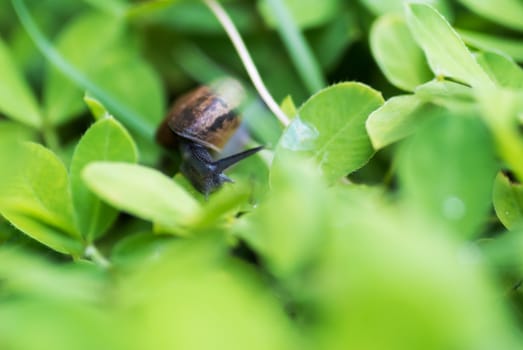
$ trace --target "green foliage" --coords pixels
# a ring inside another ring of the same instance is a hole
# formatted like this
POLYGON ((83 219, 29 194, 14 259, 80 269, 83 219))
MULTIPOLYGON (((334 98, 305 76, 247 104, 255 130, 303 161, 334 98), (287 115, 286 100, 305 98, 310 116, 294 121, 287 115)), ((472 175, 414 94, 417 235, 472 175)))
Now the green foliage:
POLYGON ((523 185, 516 183, 512 183, 509 178, 502 173, 499 173, 496 178, 493 190, 493 204, 497 215, 502 223, 509 229, 513 228, 519 225, 523 222, 523 185))
POLYGON ((433 75, 429 69, 422 51, 416 44, 403 18, 397 15, 387 15, 379 18, 373 25, 371 32, 370 42, 373 54, 377 62, 389 81, 391 81, 396 86, 407 91, 412 91, 419 85, 432 79, 433 75))
POLYGON ((70 183, 73 202, 75 209, 77 227, 87 241, 91 241, 101 236, 116 219, 117 211, 104 203, 87 188, 81 177, 82 172, 85 166, 92 162, 99 161, 137 162, 137 152, 135 144, 126 130, 116 121, 111 116, 94 123, 81 138, 72 157, 70 173, 71 179, 70 183))
POLYGON ((0 37, 0 76, 2 77, 0 83, 0 111, 9 117, 24 124, 34 127, 38 127, 42 124, 42 120, 36 100, 26 82, 21 75, 12 58, 8 48, 0 37))
POLYGON ((206 1, 102 1, 64 2, 49 0, 28 5, 24 0, 0 0, 0 112, 0 349, 334 349, 521 349, 521 294, 523 235, 523 79, 521 41, 521 4, 515 0, 453 1, 449 0, 411 1, 222 1, 244 38, 263 79, 291 122, 282 126, 256 97, 238 58, 206 1), (265 149, 225 171, 232 180, 206 199, 178 171, 181 156, 176 148, 163 151, 153 137, 167 107, 165 99, 180 96, 199 83, 207 83, 224 75, 236 77, 246 88, 249 98, 238 109, 245 122, 217 159, 260 143, 265 149))
POLYGON ((183 189, 166 176, 153 169, 138 165, 114 162, 95 162, 87 167, 83 173, 83 179, 94 192, 116 208, 126 211, 146 220, 150 220, 159 224, 166 229, 175 230, 177 226, 190 222, 198 209, 198 203, 183 189))
POLYGON ((376 91, 361 83, 350 83, 341 83, 327 88, 314 95, 304 104, 299 108, 298 113, 282 136, 275 154, 274 167, 285 161, 287 153, 305 154, 309 157, 314 158, 321 168, 329 182, 333 182, 345 175, 356 170, 365 164, 374 153, 365 129, 365 121, 370 113, 380 106, 383 102, 381 95, 376 91))

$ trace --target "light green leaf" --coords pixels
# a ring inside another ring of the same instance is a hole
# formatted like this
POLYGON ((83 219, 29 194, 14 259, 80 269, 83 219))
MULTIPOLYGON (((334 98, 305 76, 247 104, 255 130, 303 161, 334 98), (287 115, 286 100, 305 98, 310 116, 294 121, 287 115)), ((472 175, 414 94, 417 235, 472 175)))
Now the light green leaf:
POLYGON ((292 154, 286 154, 284 162, 278 167, 274 169, 271 175, 271 192, 266 201, 262 202, 255 211, 246 216, 245 221, 238 224, 236 228, 239 236, 247 241, 261 256, 275 274, 281 278, 289 278, 300 270, 316 257, 320 250, 320 246, 324 240, 324 230, 329 219, 330 199, 320 173, 315 168, 315 164, 309 161, 304 161, 292 154))
MULTIPOLYGON (((90 75, 94 72, 106 54, 107 50, 115 43, 122 30, 122 22, 112 17, 96 13, 89 13, 75 19, 63 29, 57 41, 56 48, 70 64, 80 71, 90 75)), ((46 117, 54 124, 60 124, 78 115, 86 107, 82 102, 83 91, 79 88, 66 76, 56 68, 50 67, 45 80, 44 91, 44 102, 46 117)))
POLYGON ((490 0, 458 0, 463 4, 476 13, 492 21, 516 30, 523 30, 523 3, 519 0, 498 0, 494 1, 490 0))
POLYGON ((16 227, 31 237, 59 252, 77 255, 81 254, 81 243, 80 236, 74 226, 71 199, 68 186, 68 176, 64 166, 54 153, 38 144, 28 143, 23 145, 23 157, 25 165, 14 168, 15 176, 9 178, 10 183, 3 185, 2 198, 0 202, 0 209, 3 215, 16 227))
MULTIPOLYGON (((384 15, 390 13, 402 13, 404 4, 412 0, 360 0, 367 8, 377 16, 384 15)), ((432 6, 448 18, 452 18, 452 10, 447 0, 417 0, 416 2, 420 3, 424 3, 432 6)))
POLYGON ((348 82, 334 85, 325 89, 314 95, 299 109, 298 115, 291 123, 282 136, 276 150, 273 168, 279 166, 286 153, 296 153, 315 160, 320 167, 329 182, 333 182, 364 165, 374 153, 371 143, 365 128, 365 122, 370 113, 375 110, 383 104, 383 99, 379 92, 359 83, 348 82))
POLYGON ((505 227, 511 229, 523 223, 523 185, 517 183, 513 183, 506 175, 500 172, 497 176, 494 184, 493 193, 493 202, 495 211, 498 217, 505 227))
POLYGON ((409 203, 434 225, 442 225, 462 238, 469 238, 477 235, 479 227, 486 222, 491 205, 492 185, 497 168, 492 141, 489 132, 476 116, 458 115, 443 112, 436 118, 431 118, 403 147, 400 160, 399 175, 402 191, 409 203))
MULTIPOLYGON (((120 101, 125 101, 126 106, 133 110, 141 117, 142 121, 150 125, 159 125, 163 116, 166 103, 160 77, 154 70, 152 66, 127 47, 119 49, 114 49, 101 58, 97 70, 91 78, 104 90, 109 92, 115 98, 120 101), (139 82, 139 87, 128 82, 139 82)), ((138 132, 131 132, 136 141, 140 152, 141 162, 147 164, 155 164, 160 148, 148 138, 144 138, 138 132)), ((117 111, 113 111, 115 118, 123 121, 123 115, 117 111)))
POLYGON ((378 150, 411 134, 417 128, 420 121, 423 120, 427 111, 422 109, 424 102, 418 97, 414 95, 402 95, 393 97, 385 102, 385 104, 370 114, 366 122, 366 128, 372 143, 374 149, 378 150))
POLYGON ((500 54, 489 52, 485 52, 477 55, 477 61, 487 73, 499 86, 508 88, 519 89, 523 89, 523 70, 514 62, 509 58, 500 54))
POLYGON ((112 117, 103 105, 99 100, 93 97, 88 94, 84 94, 84 101, 90 110, 92 115, 94 116, 95 120, 98 120, 110 117, 112 117))
POLYGON ((415 42, 403 18, 398 15, 386 15, 381 17, 372 25, 370 36, 370 43, 373 55, 380 68, 390 82, 401 89, 408 91, 412 91, 419 85, 432 79, 433 75, 428 66, 423 52, 415 42))
MULTIPOLYGON (((291 14, 293 19, 300 28, 305 28, 318 26, 330 20, 339 14, 340 6, 339 0, 326 0, 322 1, 308 0, 282 0, 291 14)), ((258 1, 258 7, 266 23, 270 26, 275 27, 277 18, 273 7, 266 0, 258 1)))
POLYGON ((523 142, 521 135, 519 122, 518 118, 523 114, 523 92, 505 88, 493 88, 489 87, 478 90, 476 93, 483 119, 490 129, 495 139, 498 152, 501 157, 514 173, 517 179, 521 182, 523 181, 523 142))
POLYGON ((131 130, 147 138, 152 142, 155 126, 146 122, 145 118, 126 106, 125 102, 116 99, 108 92, 102 89, 98 86, 83 72, 70 63, 49 41, 39 28, 23 0, 12 0, 13 7, 23 27, 38 48, 51 64, 78 86, 87 91, 99 100, 110 110, 118 114, 120 120, 131 130))
MULTIPOLYGON (((114 48, 99 59, 98 67, 92 79, 104 90, 110 92, 113 97, 121 101, 125 101, 126 105, 145 119, 150 125, 158 125, 164 115, 165 103, 165 98, 161 79, 152 66, 135 52, 128 47, 122 47, 118 49, 114 48), (134 81, 137 85, 129 83, 134 81)), ((119 113, 114 113, 114 116, 119 120, 119 113)))
POLYGON ((42 119, 36 99, 21 73, 14 63, 8 48, 0 37, 0 111, 12 119, 32 127, 39 128, 42 123, 42 119))
POLYGON ((472 86, 490 85, 492 83, 488 76, 481 68, 456 32, 444 18, 433 8, 424 4, 416 3, 409 3, 406 7, 407 22, 413 36, 425 53, 430 67, 436 76, 452 78, 466 83, 472 86))
POLYGON ((76 148, 71 162, 70 183, 77 226, 82 235, 89 243, 98 238, 109 228, 116 218, 118 211, 104 203, 87 188, 82 179, 81 174, 85 166, 94 161, 111 161, 136 162, 138 157, 136 147, 131 137, 125 128, 113 118, 109 117, 98 121, 90 127, 80 140, 76 148))
POLYGON ((297 114, 297 109, 291 95, 289 95, 285 97, 280 106, 282 110, 289 119, 290 119, 294 118, 297 114))
POLYGON ((503 37, 495 36, 483 33, 460 29, 457 31, 466 43, 474 47, 487 51, 497 51, 502 52, 510 56, 518 62, 523 62, 523 40, 519 39, 510 39, 503 37))
POLYGON ((184 190, 171 179, 154 169, 134 164, 111 162, 93 162, 84 169, 82 177, 89 188, 107 202, 117 208, 142 218, 156 223, 176 234, 184 234, 183 227, 193 221, 200 207, 198 203, 184 190))
POLYGON ((449 109, 450 110, 458 112, 468 112, 477 108, 476 100, 472 89, 468 86, 450 81, 440 80, 434 80, 425 84, 418 86, 415 91, 415 95, 425 102, 429 102, 449 109))

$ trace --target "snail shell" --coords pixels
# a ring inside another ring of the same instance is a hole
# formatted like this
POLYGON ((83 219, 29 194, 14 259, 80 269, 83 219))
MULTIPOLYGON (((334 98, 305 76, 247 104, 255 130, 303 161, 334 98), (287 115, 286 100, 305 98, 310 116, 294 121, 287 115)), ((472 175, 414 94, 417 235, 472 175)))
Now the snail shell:
POLYGON ((208 150, 220 151, 237 129, 240 123, 239 116, 235 110, 244 96, 242 87, 234 80, 225 78, 210 86, 202 86, 183 96, 176 101, 157 131, 156 138, 159 143, 168 148, 178 148, 181 154, 181 161, 180 170, 191 183, 193 187, 206 196, 221 187, 223 183, 233 181, 223 173, 229 167, 261 150, 262 146, 243 151, 218 160, 213 160, 208 150))
POLYGON ((223 79, 210 86, 202 86, 182 96, 174 103, 157 133, 157 139, 159 143, 169 148, 175 148, 179 141, 176 136, 192 141, 215 151, 220 151, 240 125, 240 119, 236 110, 244 95, 243 90, 237 81, 230 79, 223 79))

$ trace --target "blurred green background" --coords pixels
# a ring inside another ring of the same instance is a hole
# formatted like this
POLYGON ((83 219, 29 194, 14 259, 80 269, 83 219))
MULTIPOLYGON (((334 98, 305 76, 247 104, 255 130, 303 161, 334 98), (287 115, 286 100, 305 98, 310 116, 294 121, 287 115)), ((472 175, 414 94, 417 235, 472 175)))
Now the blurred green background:
MULTIPOLYGON (((329 349, 522 349, 523 301, 520 287, 523 268, 523 234, 518 220, 497 218, 490 199, 500 160, 495 158, 492 138, 482 123, 465 117, 471 111, 452 113, 435 108, 426 112, 442 118, 429 119, 408 142, 379 150, 368 163, 349 177, 360 185, 328 184, 308 161, 284 158, 270 174, 271 193, 266 183, 255 190, 256 205, 215 224, 212 218, 230 199, 225 197, 209 203, 207 223, 195 228, 190 239, 155 234, 149 222, 122 213, 97 245, 111 263, 110 269, 79 254, 72 259, 53 251, 20 232, 0 218, 0 349, 329 349), (444 192, 450 187, 466 200, 466 213, 453 217, 463 203, 444 192), (448 205, 444 209, 432 206, 435 197, 448 205)), ((200 1, 49 0, 25 1, 29 14, 52 45, 80 76, 64 74, 64 62, 44 56, 45 40, 35 43, 12 5, 21 1, 0 0, 0 169, 31 167, 30 156, 11 148, 14 140, 29 140, 44 144, 68 167, 79 140, 92 122, 93 103, 84 103, 85 79, 99 89, 110 112, 127 127, 138 146, 141 164, 160 167, 162 152, 150 139, 173 98, 202 83, 227 75, 243 81, 251 97, 243 113, 254 141, 275 149, 282 129, 259 100, 228 37, 210 10, 200 1)), ((379 23, 403 18, 403 0, 249 1, 221 1, 237 26, 270 92, 279 103, 289 96, 297 107, 322 87, 344 81, 359 81, 380 92, 386 100, 433 78, 423 56, 404 58, 420 64, 397 70, 385 63, 390 56, 402 61, 404 52, 372 48, 372 36, 379 23), (294 27, 307 46, 305 57, 286 36, 294 27), (289 30, 275 5, 282 2, 293 20, 289 30)), ((471 47, 503 52, 517 62, 523 61, 523 5, 520 0, 475 1, 427 0, 456 28, 471 47)), ((521 187, 499 172, 495 188, 518 203, 508 206, 523 208, 521 187)), ((235 170, 240 178, 248 166, 259 169, 257 176, 267 182, 269 169, 259 158, 235 170)), ((0 193, 7 196, 16 182, 9 171, 1 171, 0 193)), ((462 108, 473 99, 467 94, 449 102, 462 108)), ((402 40, 403 26, 391 35, 402 40)))

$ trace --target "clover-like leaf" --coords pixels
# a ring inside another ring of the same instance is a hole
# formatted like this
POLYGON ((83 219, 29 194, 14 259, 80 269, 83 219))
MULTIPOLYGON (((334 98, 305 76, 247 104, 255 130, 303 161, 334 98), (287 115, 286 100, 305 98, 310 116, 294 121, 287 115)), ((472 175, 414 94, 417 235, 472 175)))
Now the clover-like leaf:
POLYGON ((40 127, 42 123, 42 119, 38 104, 30 88, 24 79, 21 73, 14 63, 8 48, 0 37, 0 111, 12 119, 32 127, 40 127))
MULTIPOLYGON (((55 48, 62 54, 64 58, 78 70, 87 74, 92 74, 100 63, 106 49, 113 43, 121 33, 122 23, 109 16, 90 13, 74 19, 60 34, 55 48)), ((45 82, 44 91, 44 102, 46 117, 54 124, 60 124, 74 117, 85 108, 81 99, 83 91, 72 83, 65 75, 55 68, 51 67, 48 72, 45 82)))
POLYGON ((2 198, 0 202, 0 210, 3 216, 24 233, 57 251, 77 256, 81 254, 82 246, 80 236, 74 225, 71 198, 68 186, 68 175, 64 166, 54 153, 39 144, 28 143, 23 145, 23 151, 22 156, 25 164, 16 166, 9 178, 9 183, 2 185, 2 198))
POLYGON ((515 60, 519 62, 523 62, 523 45, 521 44, 521 40, 492 35, 468 30, 458 29, 458 32, 464 41, 469 45, 482 50, 489 51, 501 52, 510 56, 515 60))
POLYGON ((462 0, 458 0, 463 4, 473 11, 488 19, 505 26, 518 30, 523 31, 523 23, 520 18, 523 18, 523 3, 519 0, 498 0, 494 1, 462 0))
POLYGON ((411 3, 405 6, 406 12, 407 22, 413 36, 425 53, 430 67, 436 76, 440 76, 452 78, 466 83, 472 86, 487 85, 493 84, 489 77, 481 68, 456 32, 440 13, 433 8, 425 4, 417 3, 411 3))
POLYGON ((86 240, 90 242, 99 237, 109 228, 116 218, 117 210, 103 202, 93 193, 87 187, 83 181, 81 174, 85 166, 94 161, 109 161, 136 162, 138 157, 136 147, 131 137, 125 128, 111 116, 100 120, 91 126, 82 137, 75 150, 71 163, 71 189, 77 226, 86 240))
POLYGON ((404 18, 398 15, 390 14, 381 17, 373 24, 370 35, 370 43, 373 55, 380 68, 390 82, 401 89, 408 91, 413 91, 415 87, 432 79, 433 75, 428 66, 423 52, 414 40, 405 22, 404 18))
MULTIPOLYGON (((373 13, 377 16, 383 15, 391 13, 402 13, 404 4, 410 0, 361 0, 360 2, 365 6, 373 13)), ((452 9, 450 5, 448 0, 416 0, 420 3, 425 3, 431 5, 443 14, 449 19, 452 15, 452 9)))
POLYGON ((429 119, 421 128, 403 147, 400 159, 399 171, 401 187, 406 198, 428 219, 449 229, 460 237, 470 237, 477 234, 479 227, 486 222, 491 203, 492 186, 497 167, 491 135, 480 119, 465 115, 457 115, 441 110, 439 117, 429 119))
POLYGON ((493 190, 493 202, 495 211, 498 217, 505 227, 509 229, 513 228, 519 225, 523 224, 523 185, 518 183, 514 183, 504 174, 500 172, 496 178, 493 190))
POLYGON ((329 182, 333 182, 364 165, 374 153, 371 143, 365 128, 365 122, 370 113, 375 110, 383 104, 383 99, 380 93, 361 83, 349 82, 337 84, 322 90, 310 98, 298 111, 298 115, 291 123, 282 136, 276 151, 273 167, 278 167, 287 152, 300 154, 308 158, 314 159, 321 169, 329 182))
POLYGON ((112 206, 146 220, 159 224, 162 228, 178 234, 184 234, 183 226, 192 223, 200 208, 198 202, 170 178, 154 169, 139 165, 119 162, 95 162, 88 165, 84 170, 82 175, 85 182, 90 189, 112 206))
POLYGON ((366 123, 366 128, 373 146, 376 150, 380 149, 409 135, 416 129, 420 121, 424 119, 425 114, 422 109, 424 102, 418 97, 414 95, 400 95, 387 100, 383 106, 371 113, 366 123))
POLYGON ((491 78, 494 81, 500 86, 503 87, 517 89, 523 89, 523 69, 509 58, 503 55, 491 52, 483 52, 477 56, 478 62, 491 78))

